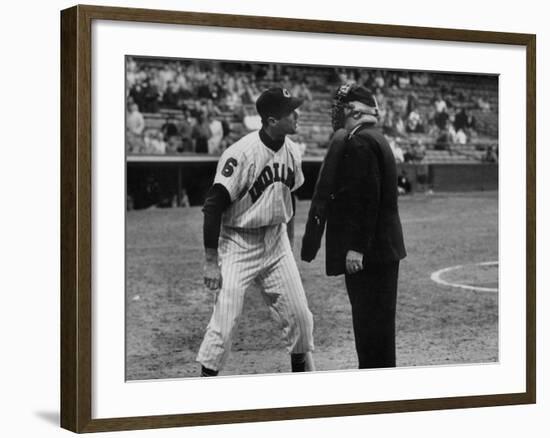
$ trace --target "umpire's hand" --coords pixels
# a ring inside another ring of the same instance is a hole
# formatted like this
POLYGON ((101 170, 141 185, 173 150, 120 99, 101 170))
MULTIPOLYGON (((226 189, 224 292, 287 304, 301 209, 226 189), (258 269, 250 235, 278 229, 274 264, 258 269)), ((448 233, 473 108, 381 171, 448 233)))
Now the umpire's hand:
POLYGON ((352 250, 349 250, 346 255, 346 272, 349 274, 354 274, 362 270, 364 266, 363 263, 363 254, 352 250))

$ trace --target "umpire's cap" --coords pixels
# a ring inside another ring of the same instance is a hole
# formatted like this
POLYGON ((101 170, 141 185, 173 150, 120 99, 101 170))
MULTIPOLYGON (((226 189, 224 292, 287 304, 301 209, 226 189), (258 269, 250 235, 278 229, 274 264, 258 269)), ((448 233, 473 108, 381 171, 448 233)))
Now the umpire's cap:
POLYGON ((289 91, 283 88, 269 88, 262 93, 257 99, 256 104, 257 111, 263 120, 272 117, 279 119, 291 113, 303 103, 303 100, 293 97, 292 96, 289 91))
POLYGON ((369 89, 363 86, 357 85, 352 85, 347 93, 343 99, 343 102, 348 102, 357 101, 362 103, 370 107, 378 108, 378 105, 376 99, 369 89))

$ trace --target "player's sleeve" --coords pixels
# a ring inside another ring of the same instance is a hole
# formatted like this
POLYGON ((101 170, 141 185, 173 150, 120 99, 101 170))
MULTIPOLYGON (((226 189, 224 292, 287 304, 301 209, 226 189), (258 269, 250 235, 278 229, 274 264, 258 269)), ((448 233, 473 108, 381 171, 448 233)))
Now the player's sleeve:
POLYGON ((244 191, 248 190, 248 182, 250 171, 250 165, 245 155, 229 148, 222 155, 217 166, 214 184, 221 184, 226 190, 230 197, 231 203, 241 197, 244 191))
POLYGON ((206 248, 217 249, 220 232, 222 216, 223 213, 231 203, 227 190, 221 184, 214 184, 207 193, 204 205, 202 210, 204 214, 203 233, 204 247, 206 248))
POLYGON ((301 187, 305 181, 305 179, 302 168, 302 157, 297 145, 295 143, 291 143, 290 150, 291 155, 294 162, 295 174, 295 180, 294 185, 290 191, 294 191, 301 187))

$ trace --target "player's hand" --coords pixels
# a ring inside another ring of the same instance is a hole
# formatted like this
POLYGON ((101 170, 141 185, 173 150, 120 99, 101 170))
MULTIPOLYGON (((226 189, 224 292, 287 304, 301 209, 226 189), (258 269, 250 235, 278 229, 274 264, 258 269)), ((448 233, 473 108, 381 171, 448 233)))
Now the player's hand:
POLYGON ((211 290, 215 290, 221 288, 222 284, 222 279, 221 270, 217 262, 207 261, 204 266, 204 283, 207 288, 211 290))
POLYGON ((352 250, 348 250, 346 257, 346 272, 349 274, 354 274, 362 270, 364 266, 363 263, 363 254, 352 250))

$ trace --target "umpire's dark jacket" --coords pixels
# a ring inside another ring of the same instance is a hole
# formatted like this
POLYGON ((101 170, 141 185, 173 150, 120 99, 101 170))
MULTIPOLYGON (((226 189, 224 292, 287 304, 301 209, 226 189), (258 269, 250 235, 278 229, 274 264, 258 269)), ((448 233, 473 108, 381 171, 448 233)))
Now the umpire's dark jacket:
POLYGON ((352 130, 347 138, 341 159, 336 171, 333 190, 327 207, 326 228, 326 270, 328 275, 339 275, 345 273, 345 259, 348 250, 354 250, 363 254, 365 263, 398 261, 406 256, 400 219, 398 211, 397 174, 395 159, 388 143, 381 132, 369 124, 362 124, 352 130))

